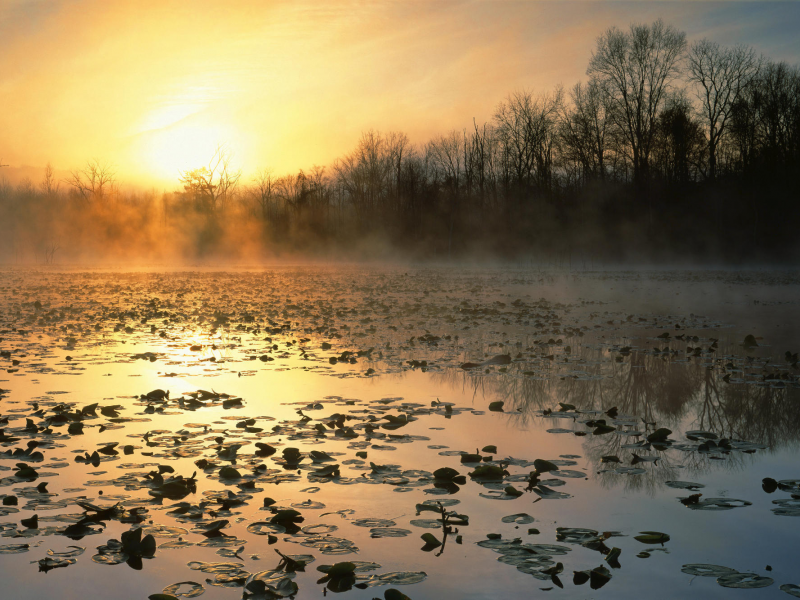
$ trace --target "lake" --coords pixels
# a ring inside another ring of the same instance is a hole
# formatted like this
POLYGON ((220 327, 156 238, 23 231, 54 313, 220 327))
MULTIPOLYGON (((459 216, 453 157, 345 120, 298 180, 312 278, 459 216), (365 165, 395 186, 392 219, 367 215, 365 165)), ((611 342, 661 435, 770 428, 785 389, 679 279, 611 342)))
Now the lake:
POLYGON ((3 270, 0 274, 0 536, 0 567, 6 598, 55 598, 313 598, 333 594, 355 599, 522 598, 547 594, 562 598, 737 598, 800 597, 800 572, 795 554, 800 532, 800 370, 800 274, 794 271, 572 271, 501 266, 494 268, 371 266, 348 265, 221 270, 3 270))

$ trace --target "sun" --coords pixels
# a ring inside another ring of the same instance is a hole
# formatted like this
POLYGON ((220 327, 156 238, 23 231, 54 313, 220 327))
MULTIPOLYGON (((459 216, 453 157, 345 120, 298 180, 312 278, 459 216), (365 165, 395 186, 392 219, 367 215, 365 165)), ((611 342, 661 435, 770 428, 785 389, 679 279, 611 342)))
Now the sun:
POLYGON ((167 98, 146 110, 132 127, 131 134, 133 156, 141 174, 149 178, 166 183, 177 181, 181 172, 206 166, 219 146, 224 145, 231 148, 241 139, 229 119, 209 102, 209 90, 190 88, 184 93, 167 98))
POLYGON ((148 132, 147 139, 143 149, 145 166, 154 177, 170 179, 176 177, 184 170, 198 168, 207 164, 217 147, 227 139, 228 133, 224 127, 202 124, 181 122, 168 127, 148 132))

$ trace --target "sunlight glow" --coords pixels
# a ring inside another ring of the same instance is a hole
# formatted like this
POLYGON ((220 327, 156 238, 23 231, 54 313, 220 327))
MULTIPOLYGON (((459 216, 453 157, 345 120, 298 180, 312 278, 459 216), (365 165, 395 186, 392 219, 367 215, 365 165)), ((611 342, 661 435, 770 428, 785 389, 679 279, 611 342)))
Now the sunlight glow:
POLYGON ((171 126, 200 111, 205 106, 202 104, 180 103, 163 105, 162 106, 147 113, 139 125, 136 129, 136 133, 139 133, 163 128, 171 126))
POLYGON ((174 178, 180 171, 201 167, 207 164, 219 144, 230 138, 230 132, 221 126, 181 122, 173 126, 151 132, 142 150, 145 164, 152 173, 158 176, 174 178))

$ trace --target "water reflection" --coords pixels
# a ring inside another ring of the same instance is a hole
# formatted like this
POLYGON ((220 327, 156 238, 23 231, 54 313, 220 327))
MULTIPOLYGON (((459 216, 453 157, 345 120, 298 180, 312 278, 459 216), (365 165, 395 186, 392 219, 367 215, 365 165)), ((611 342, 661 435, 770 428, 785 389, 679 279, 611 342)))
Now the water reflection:
POLYGON ((726 347, 720 356, 687 356, 685 351, 623 350, 587 346, 580 349, 576 357, 562 356, 552 361, 548 374, 543 372, 539 363, 515 362, 506 372, 480 373, 453 369, 431 375, 435 381, 448 385, 481 400, 481 404, 501 400, 509 417, 509 423, 519 428, 543 427, 551 435, 582 435, 585 455, 603 486, 623 485, 627 489, 653 492, 667 481, 697 477, 713 469, 741 470, 752 461, 756 450, 769 452, 796 447, 800 438, 800 390, 791 376, 792 366, 757 360, 751 355, 735 356, 738 347, 726 347), (744 440, 766 449, 747 449, 742 452, 711 451, 701 453, 691 446, 680 445, 679 451, 647 447, 637 448, 630 446, 661 426, 673 431, 672 439, 683 442, 687 431, 713 432, 719 439, 744 440), (602 461, 603 457, 618 456, 622 465, 636 464, 633 454, 659 458, 634 476, 615 472, 616 464, 602 461), (597 416, 612 421, 604 412, 616 407, 616 431, 596 436, 584 423, 597 416))

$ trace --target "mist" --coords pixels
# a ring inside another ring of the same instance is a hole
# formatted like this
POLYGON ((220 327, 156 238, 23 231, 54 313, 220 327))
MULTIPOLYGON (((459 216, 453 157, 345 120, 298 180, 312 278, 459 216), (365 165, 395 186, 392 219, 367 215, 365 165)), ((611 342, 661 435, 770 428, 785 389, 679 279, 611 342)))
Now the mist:
POLYGON ((235 167, 236 148, 220 143, 206 161, 178 174, 172 190, 147 190, 142 182, 117 180, 118 165, 100 157, 70 170, 57 170, 48 164, 36 181, 29 170, 13 184, 0 169, 0 249, 5 263, 157 264, 254 263, 277 260, 364 260, 465 261, 522 260, 571 265, 666 263, 723 264, 790 263, 798 258, 800 139, 800 68, 759 55, 747 46, 722 46, 709 39, 687 40, 684 33, 660 20, 601 31, 587 63, 587 80, 546 90, 513 89, 488 110, 493 116, 414 144, 405 132, 365 130, 354 148, 345 148, 334 162, 278 175, 268 166, 248 174, 235 167))

